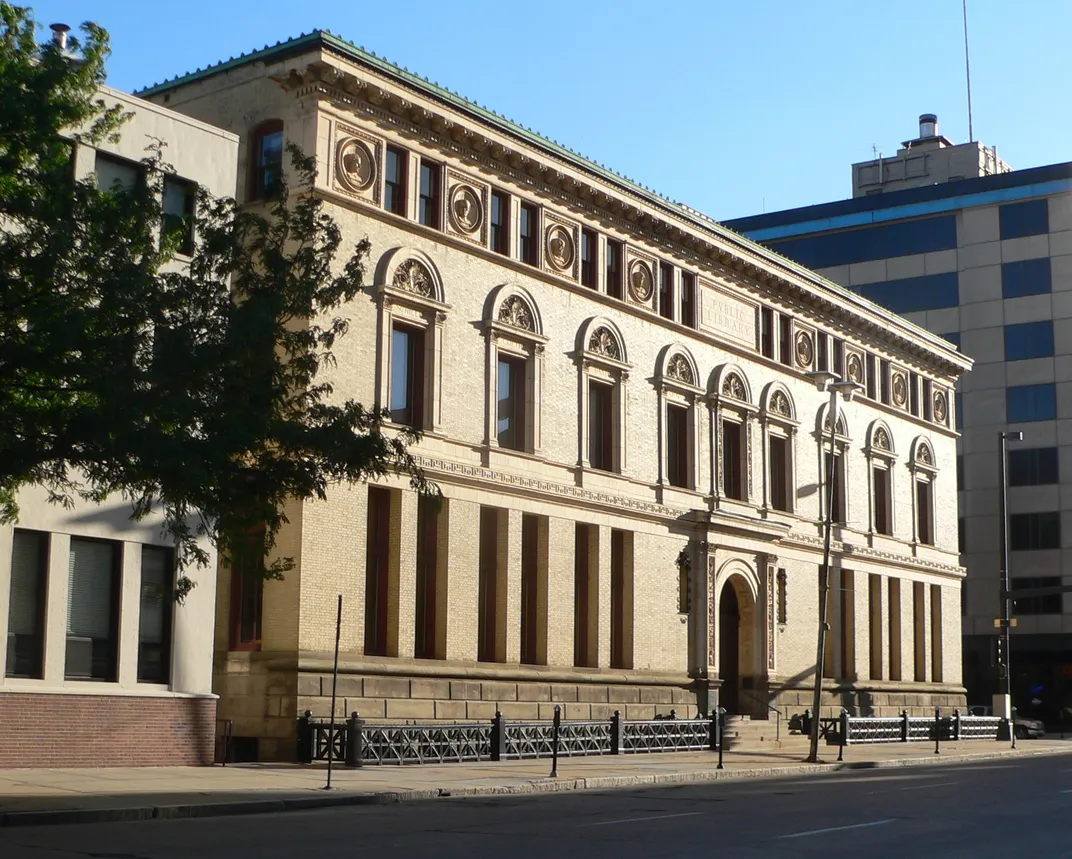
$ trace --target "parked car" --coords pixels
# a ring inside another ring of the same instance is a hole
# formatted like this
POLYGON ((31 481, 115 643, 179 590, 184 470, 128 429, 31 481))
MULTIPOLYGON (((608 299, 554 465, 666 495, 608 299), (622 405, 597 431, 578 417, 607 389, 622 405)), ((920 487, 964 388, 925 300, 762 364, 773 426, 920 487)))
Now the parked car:
MULTIPOLYGON (((1017 738, 1022 739, 1042 738, 1045 733, 1045 726, 1042 721, 1021 716, 1017 713, 1014 718, 1014 733, 1017 738)), ((973 705, 968 707, 969 715, 976 716, 988 716, 993 715, 992 707, 983 705, 973 705)))

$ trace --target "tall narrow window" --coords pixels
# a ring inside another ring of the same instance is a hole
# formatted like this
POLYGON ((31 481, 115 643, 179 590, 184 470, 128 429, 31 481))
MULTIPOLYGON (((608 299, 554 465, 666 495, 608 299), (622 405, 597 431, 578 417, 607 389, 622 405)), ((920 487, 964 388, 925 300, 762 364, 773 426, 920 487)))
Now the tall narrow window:
POLYGON ((283 122, 278 120, 272 120, 264 123, 255 130, 251 138, 251 162, 252 168, 249 199, 254 200, 269 199, 279 192, 282 176, 284 145, 283 122))
POLYGON ((844 341, 838 338, 833 338, 833 371, 844 379, 845 373, 845 359, 844 341))
POLYGON ((190 255, 194 248, 194 219, 197 185, 173 177, 165 177, 162 198, 162 235, 175 243, 175 248, 178 253, 190 255))
POLYGON ((369 486, 368 499, 366 546, 365 609, 364 653, 368 655, 389 656, 389 622, 391 565, 390 550, 391 489, 369 486))
MULTIPOLYGON (((833 479, 830 489, 832 493, 831 502, 831 521, 835 523, 844 523, 846 514, 844 507, 844 464, 842 455, 834 455, 833 460, 833 479)), ((824 455, 824 482, 828 482, 831 474, 831 458, 828 451, 824 455)))
POLYGON ((478 603, 478 660, 485 662, 501 662, 505 660, 502 620, 502 609, 505 605, 505 596, 500 579, 503 566, 501 557, 500 522, 500 509, 482 506, 480 510, 479 540, 478 603))
POLYGON ((775 347, 774 334, 774 316, 773 311, 769 308, 764 307, 761 311, 761 352, 764 357, 773 359, 775 347))
POLYGON ((522 203, 520 207, 520 230, 519 234, 520 242, 519 251, 521 261, 534 266, 538 264, 538 246, 537 231, 538 211, 536 206, 530 204, 522 203))
POLYGON ((688 488, 690 483, 689 476, 688 409, 681 406, 667 405, 666 410, 667 479, 672 486, 688 488))
POLYGON ((841 677, 847 679, 854 679, 856 675, 855 660, 855 642, 856 638, 855 607, 854 574, 852 570, 840 570, 840 621, 839 625, 840 639, 841 677))
POLYGON ((772 434, 769 439, 770 500, 771 505, 774 509, 787 512, 791 510, 789 487, 789 471, 788 438, 772 434))
POLYGON ((594 231, 582 228, 581 235, 581 285, 594 289, 598 287, 596 262, 598 238, 594 231))
POLYGON ((942 602, 942 588, 938 585, 930 585, 930 627, 931 649, 931 682, 940 683, 943 679, 942 602))
POLYGON ((609 296, 619 299, 623 298, 623 286, 622 243, 608 238, 606 245, 605 258, 606 270, 606 289, 609 296))
POLYGON ((872 400, 876 400, 876 360, 874 355, 868 354, 866 357, 866 370, 865 395, 872 400))
POLYGON ((883 676, 882 641, 882 594, 881 575, 871 574, 868 577, 868 596, 869 620, 868 624, 869 656, 869 679, 874 680, 881 680, 883 676))
POLYGON ((384 207, 388 211, 405 217, 407 208, 406 193, 407 154, 402 150, 389 146, 386 150, 384 207))
POLYGON ((121 548, 115 543, 75 538, 71 540, 70 547, 65 679, 115 681, 117 677, 121 548))
POLYGON ((509 255, 509 236, 510 198, 508 194, 498 191, 493 191, 491 195, 490 240, 492 250, 503 255, 509 255))
POLYGON ((439 554, 438 550, 439 532, 438 512, 435 500, 421 495, 417 501, 416 576, 415 657, 429 659, 442 658, 443 654, 438 645, 437 625, 439 618, 439 554))
POLYGON ((265 553, 264 533, 262 528, 236 540, 230 558, 231 572, 230 609, 231 631, 230 645, 232 650, 255 650, 260 648, 262 635, 263 595, 265 553))
POLYGON ((42 532, 16 530, 13 536, 5 675, 9 677, 42 678, 49 535, 42 532))
POLYGON ((615 463, 613 440, 613 389, 610 385, 590 380, 588 409, 589 413, 589 463, 594 468, 607 471, 614 471, 615 463))
POLYGON ((390 392, 390 404, 391 420, 395 423, 421 428, 423 423, 424 377, 424 333, 421 329, 395 324, 392 330, 392 346, 390 392))
POLYGON ((543 664, 540 646, 544 625, 541 621, 544 615, 542 606, 540 572, 545 555, 540 546, 540 532, 541 520, 539 516, 524 513, 522 520, 521 571, 521 623, 520 660, 522 664, 543 664))
POLYGON ((438 229, 440 225, 440 166, 422 161, 420 167, 420 186, 418 219, 421 224, 438 229))
POLYGON ((578 667, 596 667, 596 654, 598 603, 598 527, 578 522, 575 527, 574 633, 574 664, 578 667))
POLYGON ((500 353, 498 369, 497 438, 500 447, 516 450, 526 450, 525 416, 526 398, 526 363, 522 358, 505 357, 500 353))
POLYGON ((726 496, 739 500, 745 500, 745 488, 742 470, 743 460, 742 424, 723 419, 722 424, 722 444, 723 488, 726 496))
POLYGON ((694 274, 681 272, 681 314, 680 323, 691 328, 697 328, 696 304, 696 283, 694 274))
POLYGON ((170 549, 159 547, 143 546, 141 562, 140 612, 139 617, 137 678, 139 682, 165 684, 169 682, 172 630, 172 611, 174 588, 174 556, 170 549))
POLYGON ((890 405, 890 366, 889 361, 882 359, 879 366, 880 398, 881 402, 886 405, 890 405))
POLYGON ((926 682, 926 650, 927 622, 925 602, 925 585, 921 582, 913 582, 913 640, 914 662, 914 681, 921 682, 926 682))
POLYGON ((872 468, 874 502, 874 528, 877 533, 885 535, 892 535, 892 529, 890 472, 887 467, 875 465, 872 468))
POLYGON ((932 523, 933 517, 931 483, 925 480, 916 480, 916 489, 917 538, 920 543, 933 545, 934 539, 932 523))
POLYGON ((674 308, 673 303, 673 266, 665 262, 661 262, 659 266, 659 312, 662 317, 669 319, 673 319, 674 308))
POLYGON ((889 680, 898 681, 902 679, 901 626, 902 622, 901 611, 901 588, 899 579, 892 578, 888 580, 888 611, 889 619, 888 623, 889 641, 889 680))
POLYGON ((910 411, 913 416, 920 417, 920 400, 919 387, 920 380, 918 374, 912 371, 909 375, 910 411))
POLYGON ((779 318, 779 361, 784 365, 791 366, 793 361, 792 346, 792 321, 790 317, 780 313, 779 318))
POLYGON ((633 667, 633 615, 632 534, 624 531, 611 530, 611 668, 629 669, 633 667))
POLYGON ((817 332, 816 336, 817 350, 817 358, 816 362, 817 370, 822 371, 830 371, 829 358, 828 335, 822 332, 817 332))

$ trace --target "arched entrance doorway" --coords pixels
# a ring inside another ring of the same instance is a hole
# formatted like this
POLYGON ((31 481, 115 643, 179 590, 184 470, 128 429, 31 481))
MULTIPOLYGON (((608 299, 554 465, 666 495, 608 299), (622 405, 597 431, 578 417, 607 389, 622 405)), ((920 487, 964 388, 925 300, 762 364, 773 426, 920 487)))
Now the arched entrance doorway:
POLYGON ((751 713, 752 704, 746 700, 742 701, 741 689, 753 689, 755 677, 755 603, 747 584, 741 576, 735 575, 728 579, 720 592, 718 617, 719 621, 719 705, 731 714, 751 713))

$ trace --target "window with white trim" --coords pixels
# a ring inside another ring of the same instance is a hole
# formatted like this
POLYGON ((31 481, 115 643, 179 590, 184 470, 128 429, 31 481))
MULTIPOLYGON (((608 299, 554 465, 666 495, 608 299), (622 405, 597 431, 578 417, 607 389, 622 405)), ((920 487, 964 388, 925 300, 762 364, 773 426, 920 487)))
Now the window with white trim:
POLYGON ((626 472, 626 387, 631 366, 628 362, 622 337, 614 324, 605 319, 592 319, 582 329, 580 356, 580 376, 582 411, 581 463, 583 467, 618 473, 626 472))
POLYGON ((918 438, 913 447, 913 454, 910 466, 913 484, 914 541, 922 544, 935 545, 934 483, 938 473, 933 448, 927 440, 918 438))
POLYGON ((528 292, 519 286, 505 285, 496 290, 488 304, 492 317, 485 320, 487 351, 486 397, 489 404, 486 431, 486 445, 532 454, 541 453, 541 397, 544 350, 547 338, 543 336, 541 320, 534 301, 528 292))
POLYGON ((714 495, 747 503, 752 495, 752 475, 750 466, 752 421, 757 410, 752 404, 748 384, 742 372, 737 368, 723 368, 716 377, 716 391, 712 399, 713 411, 712 426, 716 434, 715 445, 716 459, 714 495))
POLYGON ((794 467, 795 438, 798 424, 792 399, 783 387, 772 385, 767 392, 761 416, 765 455, 765 506, 784 512, 793 512, 796 505, 794 467))
POLYGON ((698 374, 694 358, 683 345, 673 344, 664 350, 656 370, 657 399, 661 424, 660 483, 687 490, 695 490, 698 484, 696 447, 697 431, 697 402, 703 391, 698 385, 698 374))
POLYGON ((866 451, 869 467, 871 508, 870 529, 874 533, 893 536, 894 530, 893 483, 894 467, 897 457, 894 447, 892 434, 888 426, 881 422, 876 421, 872 426, 866 451))

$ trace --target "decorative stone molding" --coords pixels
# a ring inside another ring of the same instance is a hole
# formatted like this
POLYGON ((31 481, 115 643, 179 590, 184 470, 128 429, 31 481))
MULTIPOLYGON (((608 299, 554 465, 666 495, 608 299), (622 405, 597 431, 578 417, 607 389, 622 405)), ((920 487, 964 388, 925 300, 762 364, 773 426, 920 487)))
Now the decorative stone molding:
POLYGON ((933 393, 933 414, 935 422, 945 426, 948 422, 948 396, 944 391, 938 390, 933 393))
POLYGON ((632 299, 641 304, 647 304, 651 302, 654 291, 654 285, 652 272, 650 266, 644 260, 633 260, 629 268, 629 291, 632 299))
POLYGON ((791 416, 791 412, 788 399, 784 392, 780 391, 775 391, 770 400, 770 411, 774 414, 787 418, 791 416))
POLYGON ((796 336, 795 360, 797 368, 804 369, 809 369, 812 365, 814 354, 814 349, 812 335, 806 331, 799 331, 796 336))
POLYGON ((588 351, 618 361, 622 360, 622 351, 617 338, 608 328, 602 326, 595 329, 589 338, 588 344, 588 351))
POLYGON ((395 271, 391 284, 393 288, 430 298, 434 296, 433 282, 430 272, 423 263, 415 259, 409 258, 399 265, 395 271))
POLYGON ((908 383, 907 376, 901 372, 895 371, 892 374, 891 389, 892 400, 894 405, 902 409, 906 408, 908 400, 908 383))
POLYGON ((499 309, 497 316, 498 321, 516 328, 528 331, 535 331, 533 315, 527 303, 520 296, 514 295, 505 299, 499 309))
POLYGON ((466 234, 471 234, 475 232, 481 227, 483 220, 483 206, 477 191, 469 185, 458 184, 451 190, 449 209, 449 216, 451 223, 457 231, 466 234))
POLYGON ((546 260, 552 271, 572 275, 577 255, 574 231, 562 223, 552 223, 548 228, 546 234, 546 260))
POLYGON ((856 352, 849 352, 846 359, 847 377, 849 380, 861 385, 864 385, 864 368, 862 356, 856 352))
POLYGON ((915 461, 919 464, 929 466, 934 466, 934 461, 933 454, 928 444, 924 442, 917 443, 915 461))
POLYGON ((733 399, 741 401, 746 401, 746 392, 744 384, 741 378, 735 372, 727 375, 722 384, 721 393, 733 399))
POLYGON ((684 355, 677 353, 668 361, 666 374, 668 378, 681 382, 688 385, 695 385, 695 379, 693 375, 691 364, 684 355))
POLYGON ((875 431, 872 438, 872 445, 875 450, 888 452, 892 450, 890 437, 887 430, 883 427, 878 427, 875 431))
POLYGON ((346 189, 355 193, 365 192, 370 188, 377 178, 376 162, 373 154, 368 145, 354 136, 339 141, 336 151, 336 176, 340 184, 346 189))

